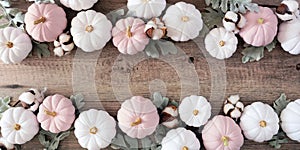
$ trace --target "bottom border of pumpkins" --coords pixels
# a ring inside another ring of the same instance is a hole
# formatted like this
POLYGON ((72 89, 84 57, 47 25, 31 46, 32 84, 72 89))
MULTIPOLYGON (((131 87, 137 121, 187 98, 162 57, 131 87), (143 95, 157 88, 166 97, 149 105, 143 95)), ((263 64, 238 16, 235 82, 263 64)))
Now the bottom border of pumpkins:
POLYGON ((159 92, 155 92, 152 96, 151 100, 140 96, 134 96, 124 101, 121 105, 116 117, 117 121, 104 110, 91 109, 83 111, 84 103, 83 95, 79 94, 72 96, 69 98, 59 94, 52 95, 45 97, 44 94, 46 90, 41 91, 37 89, 31 89, 21 94, 18 102, 11 106, 9 97, 3 98, 0 100, 1 119, 0 123, 1 131, 0 145, 8 149, 14 149, 16 145, 24 144, 32 139, 40 132, 44 131, 53 134, 58 134, 67 131, 73 131, 81 147, 89 149, 99 149, 104 148, 110 145, 115 148, 119 148, 117 144, 113 145, 119 134, 124 135, 133 139, 142 139, 155 135, 159 127, 164 127, 166 131, 165 136, 156 142, 158 148, 167 150, 172 149, 193 150, 200 149, 200 141, 206 149, 239 149, 243 146, 244 138, 257 142, 263 142, 273 140, 276 135, 283 131, 291 139, 300 142, 299 130, 300 128, 300 99, 293 101, 287 100, 285 94, 282 94, 279 99, 274 102, 273 107, 267 104, 260 102, 255 102, 245 107, 241 101, 239 95, 233 95, 225 100, 222 114, 212 117, 212 108, 211 104, 205 97, 193 95, 183 98, 180 103, 163 96, 159 92), (200 139, 201 133, 203 141, 200 139))

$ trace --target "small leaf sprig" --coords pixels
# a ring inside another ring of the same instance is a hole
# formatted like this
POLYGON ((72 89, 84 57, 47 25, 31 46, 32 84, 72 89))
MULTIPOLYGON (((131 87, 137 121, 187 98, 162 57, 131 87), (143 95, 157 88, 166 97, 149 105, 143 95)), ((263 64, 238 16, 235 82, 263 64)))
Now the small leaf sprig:
MULTIPOLYGON (((274 135, 272 139, 269 141, 269 145, 276 149, 280 149, 282 145, 283 144, 288 143, 288 139, 286 135, 280 127, 278 134, 274 135)), ((281 112, 285 109, 288 104, 289 104, 290 100, 289 101, 284 93, 282 93, 278 99, 273 103, 273 107, 276 113, 280 116, 281 112)))
POLYGON ((252 11, 258 11, 258 5, 254 3, 252 3, 252 0, 205 0, 205 1, 207 5, 211 5, 213 9, 217 9, 220 8, 225 14, 228 10, 236 12, 246 13, 247 10, 252 11))

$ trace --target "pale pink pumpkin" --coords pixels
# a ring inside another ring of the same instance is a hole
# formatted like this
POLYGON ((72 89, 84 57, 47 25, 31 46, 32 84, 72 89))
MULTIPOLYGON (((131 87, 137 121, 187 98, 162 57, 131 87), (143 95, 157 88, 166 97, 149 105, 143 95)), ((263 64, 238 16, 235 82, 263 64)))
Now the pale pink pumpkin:
POLYGON ((34 3, 28 8, 28 11, 25 15, 24 21, 25 21, 27 33, 32 36, 32 38, 40 42, 51 42, 55 40, 63 31, 66 28, 67 22, 66 14, 63 9, 55 4, 38 4, 34 3))
POLYGON ((202 132, 202 136, 204 145, 207 150, 239 150, 242 146, 244 142, 244 139, 240 128, 231 118, 224 116, 219 115, 217 116, 216 116, 210 121, 206 124, 202 132))
POLYGON ((75 109, 73 105, 72 104, 71 100, 61 95, 57 94, 56 95, 50 96, 47 97, 40 106, 39 108, 39 112, 37 116, 38 122, 40 122, 41 126, 44 130, 49 131, 53 133, 57 133, 68 130, 71 126, 74 121, 75 117, 75 109))
POLYGON ((113 40, 113 44, 117 47, 120 52, 124 54, 128 54, 133 55, 139 52, 144 50, 146 46, 149 42, 149 38, 147 36, 144 32, 145 26, 145 22, 142 20, 137 18, 129 17, 128 18, 119 20, 116 24, 112 31, 113 40))
POLYGON ((140 139, 145 137, 153 133, 155 130, 159 122, 159 116, 157 110, 157 109, 154 105, 151 100, 145 98, 140 96, 135 96, 130 99, 123 102, 119 111, 118 112, 117 116, 119 123, 118 123, 121 130, 131 137, 140 139))
POLYGON ((266 7, 259 7, 259 11, 258 13, 254 12, 248 12, 243 16, 246 18, 247 22, 245 27, 243 27, 239 33, 242 38, 243 38, 245 42, 251 45, 259 47, 260 46, 265 46, 271 43, 276 35, 278 27, 277 28, 278 22, 277 17, 271 9, 266 7))

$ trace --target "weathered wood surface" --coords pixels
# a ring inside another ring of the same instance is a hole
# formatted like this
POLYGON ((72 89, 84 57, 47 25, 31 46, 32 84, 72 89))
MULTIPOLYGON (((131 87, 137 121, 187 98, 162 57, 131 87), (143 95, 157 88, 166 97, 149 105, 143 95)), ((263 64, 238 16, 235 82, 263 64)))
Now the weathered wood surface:
MULTIPOLYGON (((174 56, 166 62, 155 59, 146 59, 132 66, 132 61, 126 62, 119 53, 110 41, 100 54, 100 52, 85 54, 77 52, 62 58, 52 56, 48 58, 39 59, 36 57, 27 58, 23 63, 16 65, 8 65, 0 64, 0 96, 12 96, 13 100, 17 100, 18 95, 29 88, 34 87, 40 88, 44 87, 48 88, 47 95, 58 93, 68 96, 77 92, 82 92, 87 98, 85 109, 93 108, 100 109, 104 109, 112 115, 116 115, 116 111, 119 109, 121 102, 131 95, 125 91, 130 90, 133 95, 141 95, 147 97, 155 90, 162 90, 167 96, 178 100, 186 94, 200 94, 208 98, 212 103, 214 115, 220 112, 224 98, 232 94, 240 94, 242 100, 247 104, 259 100, 271 104, 282 93, 286 93, 289 99, 295 100, 300 97, 299 89, 300 85, 300 56, 293 56, 283 51, 278 44, 274 51, 270 53, 266 52, 265 57, 259 62, 255 62, 244 64, 241 63, 242 56, 240 50, 230 59, 223 61, 218 61, 210 57, 203 49, 196 40, 196 42, 177 43, 176 45, 186 53, 178 56, 174 56), (126 79, 129 81, 124 83, 122 79, 126 79), (126 89, 124 92, 122 88, 126 89)), ((100 0, 93 8, 101 13, 107 13, 118 8, 126 6, 126 0, 100 0)), ((63 141, 58 149, 81 149, 77 142, 73 134, 63 141)), ((242 149, 272 149, 265 143, 256 143, 246 140, 242 149)), ((24 149, 43 149, 36 138, 21 147, 24 149)), ((254 1, 262 5, 274 6, 279 4, 281 0, 256 0, 254 1)), ((289 144, 284 144, 282 149, 300 149, 300 144, 289 140, 289 144)), ((203 9, 205 6, 204 0, 184 0, 184 1, 195 4, 198 9, 203 9)), ((70 9, 66 9, 69 18, 72 18, 76 13, 70 11, 70 9)), ((168 0, 168 4, 174 4, 180 0, 168 0)), ((16 6, 24 8, 28 7, 29 3, 24 4, 16 6)))

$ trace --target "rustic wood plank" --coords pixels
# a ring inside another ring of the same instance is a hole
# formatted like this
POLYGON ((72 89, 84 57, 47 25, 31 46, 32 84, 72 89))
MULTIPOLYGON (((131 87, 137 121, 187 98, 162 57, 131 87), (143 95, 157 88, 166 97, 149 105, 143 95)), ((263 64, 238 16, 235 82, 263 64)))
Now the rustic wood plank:
MULTIPOLYGON (((286 53, 278 45, 273 52, 265 54, 265 58, 259 62, 242 64, 241 61, 242 56, 240 52, 235 53, 233 57, 225 61, 217 61, 212 58, 202 49, 197 46, 198 42, 191 41, 189 42, 175 44, 187 55, 176 57, 167 62, 156 59, 147 59, 140 62, 135 65, 120 60, 120 54, 111 42, 104 48, 100 55, 96 60, 88 57, 99 53, 91 53, 86 55, 79 59, 81 63, 74 65, 75 60, 77 59, 78 53, 74 52, 72 54, 62 58, 52 57, 40 59, 33 57, 26 59, 23 63, 16 65, 5 65, 0 62, 0 96, 12 96, 16 101, 19 94, 31 87, 38 87, 36 88, 48 87, 47 95, 58 93, 68 96, 72 94, 80 89, 91 85, 95 87, 97 92, 85 91, 82 93, 90 99, 87 99, 85 109, 95 108, 100 109, 104 109, 114 116, 122 103, 125 99, 130 97, 126 91, 119 91, 120 85, 126 85, 133 95, 141 95, 146 97, 150 97, 150 93, 154 90, 160 90, 170 98, 178 100, 185 95, 181 95, 182 85, 181 81, 198 81, 199 89, 195 88, 193 82, 189 83, 191 87, 184 89, 187 93, 200 94, 208 98, 212 104, 213 108, 213 114, 217 114, 220 112, 224 98, 232 94, 240 94, 241 100, 248 104, 259 100, 270 104, 283 92, 287 94, 288 98, 294 100, 300 97, 299 89, 300 85, 300 70, 295 67, 300 63, 300 56, 293 56, 286 53), (95 70, 94 83, 86 83, 86 77, 81 77, 83 83, 72 83, 78 80, 75 73, 80 75, 80 72, 73 72, 75 68, 89 73, 95 70), (189 75, 180 77, 181 72, 170 64, 175 64, 184 68, 187 64, 195 68, 191 70, 189 68, 185 70, 189 75), (122 75, 112 79, 113 73, 118 73, 122 75), (96 64, 95 68, 84 68, 92 64, 96 64), (124 76, 128 78, 128 84, 123 82, 124 76), (215 70, 222 70, 222 64, 225 72, 218 72, 215 70), (193 78, 192 74, 196 72, 197 78, 193 78), (189 61, 192 57, 193 62, 189 61), (225 80, 225 83, 220 84, 225 80)), ((100 12, 107 13, 118 8, 126 6, 126 0, 101 0, 92 8, 100 12)), ((81 149, 77 141, 73 134, 61 143, 60 149, 81 149)), ((256 143, 246 140, 242 149, 272 149, 265 143, 256 143)), ((43 149, 37 138, 29 142, 22 147, 24 149, 43 149)), ((184 0, 187 2, 195 4, 198 9, 203 9, 205 6, 204 0, 184 0)), ((267 1, 261 0, 253 0, 261 4, 270 6, 279 4, 280 0, 267 1)), ((300 144, 289 140, 289 144, 284 144, 282 149, 296 149, 300 144)), ((69 20, 77 14, 66 8, 69 20)), ((25 9, 30 5, 28 3, 14 4, 18 7, 25 9)), ((169 0, 168 3, 173 4, 180 0, 169 0)))

